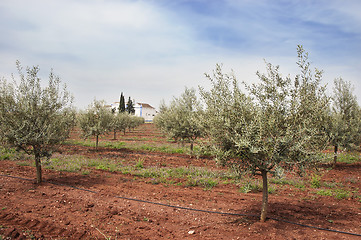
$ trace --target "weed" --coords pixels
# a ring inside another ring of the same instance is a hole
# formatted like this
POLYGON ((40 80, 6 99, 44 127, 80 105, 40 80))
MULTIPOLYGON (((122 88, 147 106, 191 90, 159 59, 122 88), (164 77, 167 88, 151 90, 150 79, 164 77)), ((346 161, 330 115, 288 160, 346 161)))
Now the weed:
POLYGON ((348 191, 341 189, 333 189, 335 190, 327 189, 322 189, 318 191, 317 190, 316 194, 324 196, 332 196, 337 199, 340 200, 350 198, 350 197, 352 194, 348 191))
POLYGON ((360 158, 358 153, 354 152, 346 152, 339 154, 337 160, 337 162, 345 163, 350 164, 356 163, 356 162, 360 161, 360 158))
POLYGON ((319 190, 315 193, 322 196, 332 196, 333 195, 332 190, 328 189, 322 189, 320 190, 319 190))
POLYGON ((144 165, 144 161, 140 159, 139 159, 137 163, 135 164, 135 168, 139 170, 139 169, 143 169, 144 167, 143 163, 144 165))
POLYGON ((249 181, 245 183, 240 187, 240 192, 245 193, 253 192, 254 193, 258 192, 262 192, 262 188, 263 189, 260 183, 258 182, 253 182, 249 181))
POLYGON ((125 142, 115 142, 117 143, 112 142, 108 142, 104 144, 104 147, 116 149, 120 149, 125 147, 125 142))
POLYGON ((210 178, 192 177, 188 177, 188 180, 186 184, 188 186, 193 186, 191 187, 199 186, 204 187, 205 190, 209 190, 218 185, 218 181, 214 179, 210 178))
POLYGON ((82 170, 82 175, 88 175, 92 172, 88 170, 84 170, 83 172, 82 170))
MULTIPOLYGON (((254 180, 256 181, 248 181, 242 184, 239 190, 240 192, 245 193, 251 193, 249 192, 256 193, 261 192, 263 191, 263 187, 262 183, 258 180, 254 180)), ((268 193, 271 194, 275 193, 276 191, 276 187, 269 184, 268 187, 268 193)))
POLYGON ((318 188, 321 186, 320 179, 321 181, 321 176, 314 174, 313 174, 311 178, 311 187, 314 188, 318 188))
POLYGON ((352 194, 348 191, 346 191, 341 189, 337 189, 334 191, 335 197, 336 199, 340 200, 349 198, 351 195, 352 194))
POLYGON ((29 166, 32 164, 27 161, 19 161, 18 160, 17 165, 22 166, 29 166))

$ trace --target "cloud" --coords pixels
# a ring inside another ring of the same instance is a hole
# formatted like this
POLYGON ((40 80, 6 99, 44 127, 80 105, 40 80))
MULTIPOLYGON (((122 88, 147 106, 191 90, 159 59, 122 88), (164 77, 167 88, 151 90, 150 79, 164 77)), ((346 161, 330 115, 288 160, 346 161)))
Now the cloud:
MULTIPOLYGON (((32 1, 20 0, 0 1, 0 31, 3 35, 0 39, 0 75, 5 76, 15 70, 15 60, 19 59, 24 65, 38 65, 47 72, 51 67, 66 82, 75 97, 76 104, 80 107, 86 106, 96 97, 110 102, 118 100, 121 91, 130 96, 157 107, 161 99, 170 100, 173 96, 177 96, 184 90, 184 86, 193 87, 207 83, 202 73, 212 71, 216 63, 224 63, 225 72, 233 68, 240 80, 257 81, 255 71, 264 69, 263 58, 272 63, 281 66, 281 71, 287 74, 296 72, 296 46, 301 43, 310 54, 310 60, 326 72, 331 83, 335 77, 348 76, 344 80, 359 81, 360 69, 359 53, 361 52, 360 37, 361 18, 357 11, 361 4, 357 1, 340 2, 336 1, 268 1, 230 0, 216 1, 194 0, 177 0, 173 1, 161 0, 138 1, 92 0, 36 0, 32 1)), ((356 87, 357 91, 361 92, 360 88, 356 87)))

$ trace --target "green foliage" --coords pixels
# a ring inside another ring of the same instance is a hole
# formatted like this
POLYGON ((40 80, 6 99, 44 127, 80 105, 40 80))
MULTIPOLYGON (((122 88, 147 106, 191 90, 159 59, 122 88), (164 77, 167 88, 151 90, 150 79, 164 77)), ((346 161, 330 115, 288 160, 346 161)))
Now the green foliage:
POLYGON ((130 124, 130 116, 126 113, 120 113, 118 114, 114 114, 113 117, 111 124, 111 127, 115 133, 117 131, 123 131, 125 134, 126 129, 129 128, 130 124))
POLYGON ((144 167, 143 163, 144 165, 144 161, 140 159, 139 159, 135 165, 135 168, 139 170, 139 169, 143 169, 144 167))
POLYGON ((161 129, 168 137, 173 139, 182 143, 191 143, 191 148, 193 151, 193 144, 195 140, 203 135, 202 129, 202 125, 199 120, 198 117, 201 111, 201 107, 200 103, 197 99, 195 90, 186 88, 184 92, 179 98, 174 98, 169 107, 162 103, 160 108, 160 112, 153 120, 157 127, 161 129))
POLYGON ((345 153, 340 153, 338 156, 338 162, 351 164, 359 162, 361 162, 360 153, 356 152, 350 153, 352 152, 343 152, 345 153))
POLYGON ((4 79, 0 79, 0 134, 9 144, 25 151, 26 153, 35 155, 35 161, 37 168, 37 181, 41 183, 41 163, 40 161, 42 157, 49 157, 57 144, 63 141, 68 137, 69 133, 75 122, 75 113, 72 105, 72 96, 67 90, 65 85, 61 89, 60 82, 60 78, 50 71, 48 85, 42 88, 41 80, 38 76, 39 71, 39 67, 26 68, 26 76, 23 72, 23 69, 19 61, 16 62, 17 68, 20 78, 19 83, 13 76, 13 83, 9 83, 4 79))
POLYGON ((128 128, 131 129, 131 128, 133 129, 141 125, 142 124, 146 123, 145 122, 144 118, 138 116, 130 115, 129 116, 129 123, 128 128))
POLYGON ((201 88, 201 95, 205 102, 207 107, 203 116, 206 132, 210 139, 219 160, 223 163, 256 173, 264 171, 271 172, 277 167, 292 169, 296 166, 301 170, 308 165, 316 161, 319 150, 326 146, 328 138, 324 132, 324 127, 328 119, 328 106, 329 100, 325 94, 326 87, 320 86, 322 71, 315 70, 315 75, 311 72, 307 58, 301 46, 298 50, 299 58, 298 64, 302 73, 292 81, 290 77, 283 78, 279 72, 279 68, 267 63, 268 75, 257 73, 260 80, 258 84, 245 85, 248 95, 242 92, 234 75, 223 74, 221 66, 217 65, 212 77, 206 74, 212 85, 212 89, 208 92, 201 88))
POLYGON ((334 154, 334 165, 337 161, 337 153, 339 146, 343 149, 350 150, 358 149, 361 143, 361 111, 356 99, 356 97, 353 93, 353 88, 350 82, 345 81, 341 78, 339 78, 334 80, 334 84, 332 100, 332 109, 331 113, 332 119, 327 130, 328 130, 331 140, 331 144, 335 147, 334 154))
POLYGON ((110 127, 114 132, 114 139, 116 139, 116 132, 119 131, 123 131, 125 135, 125 133, 127 129, 131 130, 141 125, 142 124, 144 124, 144 118, 128 114, 129 113, 122 112, 124 113, 114 114, 113 113, 111 124, 110 122, 110 127))
POLYGON ((249 181, 244 183, 243 183, 240 188, 240 192, 245 193, 254 192, 252 193, 262 192, 262 186, 259 182, 255 182, 249 181))
POLYGON ((342 189, 321 189, 316 192, 316 194, 323 196, 331 196, 339 200, 350 198, 353 195, 350 192, 342 189))
POLYGON ((201 95, 207 107, 202 116, 205 132, 213 148, 219 162, 241 172, 248 171, 254 174, 261 174, 264 181, 263 204, 261 218, 263 222, 266 218, 265 214, 267 207, 267 173, 279 168, 302 171, 307 167, 319 161, 319 151, 327 146, 328 140, 325 130, 329 121, 329 99, 326 95, 326 87, 321 85, 322 71, 317 70, 311 71, 307 53, 303 50, 302 46, 298 46, 298 65, 301 73, 292 80, 289 76, 284 78, 279 72, 279 67, 266 62, 267 74, 256 73, 260 82, 250 85, 244 84, 247 92, 243 93, 239 86, 236 77, 232 74, 223 74, 221 66, 217 65, 212 75, 206 74, 212 85, 210 92, 200 88, 201 95))
POLYGON ((79 115, 78 120, 80 127, 83 132, 84 139, 94 135, 96 138, 96 149, 98 146, 98 137, 106 133, 112 129, 113 117, 112 113, 109 109, 105 107, 104 101, 100 101, 94 100, 92 104, 89 105, 87 110, 83 112, 79 115))
MULTIPOLYGON (((257 180, 255 181, 248 181, 243 183, 240 188, 240 192, 245 193, 256 193, 261 192, 263 191, 263 187, 261 182, 257 180)), ((273 193, 276 191, 275 187, 268 187, 268 193, 272 194, 273 193)))
POLYGON ((16 148, 9 148, 11 147, 6 148, 2 146, 0 146, 0 160, 12 160, 16 158, 17 158, 18 152, 14 149, 16 148))
POLYGON ((314 174, 311 176, 311 181, 310 181, 312 189, 313 188, 319 188, 321 185, 321 181, 320 183, 321 177, 321 176, 314 174))
POLYGON ((333 145, 338 145, 349 150, 353 149, 358 148, 361 141, 361 114, 360 109, 358 105, 356 97, 353 93, 353 88, 350 82, 345 81, 341 78, 339 78, 334 80, 334 84, 332 100, 333 105, 332 110, 332 116, 331 141, 333 145))
POLYGON ((333 195, 332 190, 328 189, 322 189, 320 190, 319 190, 315 193, 322 196, 332 196, 333 195))
POLYGON ((208 177, 202 177, 196 176, 198 177, 188 177, 188 180, 186 184, 188 186, 194 187, 196 186, 200 186, 204 188, 205 190, 209 190, 218 185, 218 181, 212 178, 208 177))

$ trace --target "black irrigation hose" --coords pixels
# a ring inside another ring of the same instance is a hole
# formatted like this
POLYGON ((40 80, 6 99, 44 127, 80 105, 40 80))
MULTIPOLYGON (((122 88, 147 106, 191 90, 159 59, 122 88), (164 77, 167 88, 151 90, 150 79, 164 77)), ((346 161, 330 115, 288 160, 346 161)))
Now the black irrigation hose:
MULTIPOLYGON (((191 211, 194 211, 208 213, 224 215, 238 216, 255 217, 259 217, 259 215, 247 214, 235 213, 231 213, 215 211, 204 210, 186 207, 184 207, 172 205, 160 203, 144 200, 126 197, 118 196, 113 196, 113 197, 126 200, 139 202, 162 206, 191 211)), ((348 232, 330 229, 303 224, 297 223, 283 219, 271 217, 267 217, 267 219, 271 219, 273 220, 287 223, 304 227, 310 228, 337 233, 351 235, 361 237, 361 234, 359 234, 348 232)), ((43 182, 49 183, 55 185, 68 187, 79 190, 89 192, 96 194, 99 194, 99 192, 91 190, 63 184, 46 181, 43 182)), ((0 174, 0 176, 23 180, 28 181, 33 181, 33 179, 31 179, 20 177, 0 174)))

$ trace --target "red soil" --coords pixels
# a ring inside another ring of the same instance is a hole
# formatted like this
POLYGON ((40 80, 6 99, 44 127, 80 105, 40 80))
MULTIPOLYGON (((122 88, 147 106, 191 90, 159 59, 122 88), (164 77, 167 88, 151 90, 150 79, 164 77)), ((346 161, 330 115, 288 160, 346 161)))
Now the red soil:
MULTIPOLYGON (((167 184, 153 184, 147 179, 119 173, 92 169, 88 176, 80 173, 64 172, 43 169, 43 177, 46 182, 38 185, 34 183, 35 175, 35 168, 30 166, 21 166, 13 161, 0 161, 0 230, 0 239, 110 239, 173 239, 343 239, 361 239, 361 237, 305 227, 271 219, 262 224, 256 217, 235 216, 187 210, 131 200, 136 199, 171 205, 204 210, 254 215, 259 215, 262 193, 240 193, 238 187, 232 184, 220 184, 210 190, 205 190, 201 187, 190 187, 167 184), (20 177, 25 179, 13 178, 8 176, 20 177)), ((307 187, 303 190, 285 184, 269 197, 269 218, 278 218, 297 223, 361 234, 361 199, 353 198, 338 200, 333 197, 314 195, 315 189, 307 187)), ((133 164, 141 155, 145 166, 197 166, 211 168, 217 168, 212 159, 192 158, 186 155, 124 150, 115 150, 102 148, 96 153, 92 148, 67 145, 62 147, 62 154, 77 154, 89 157, 105 157, 126 160, 133 164)), ((361 181, 360 177, 361 163, 355 164, 339 164, 336 168, 325 173, 322 180, 343 184, 360 195, 361 181)), ((138 130, 121 137, 123 141, 135 141, 133 137, 150 137, 156 142, 165 141, 151 124, 141 126, 138 130)))

